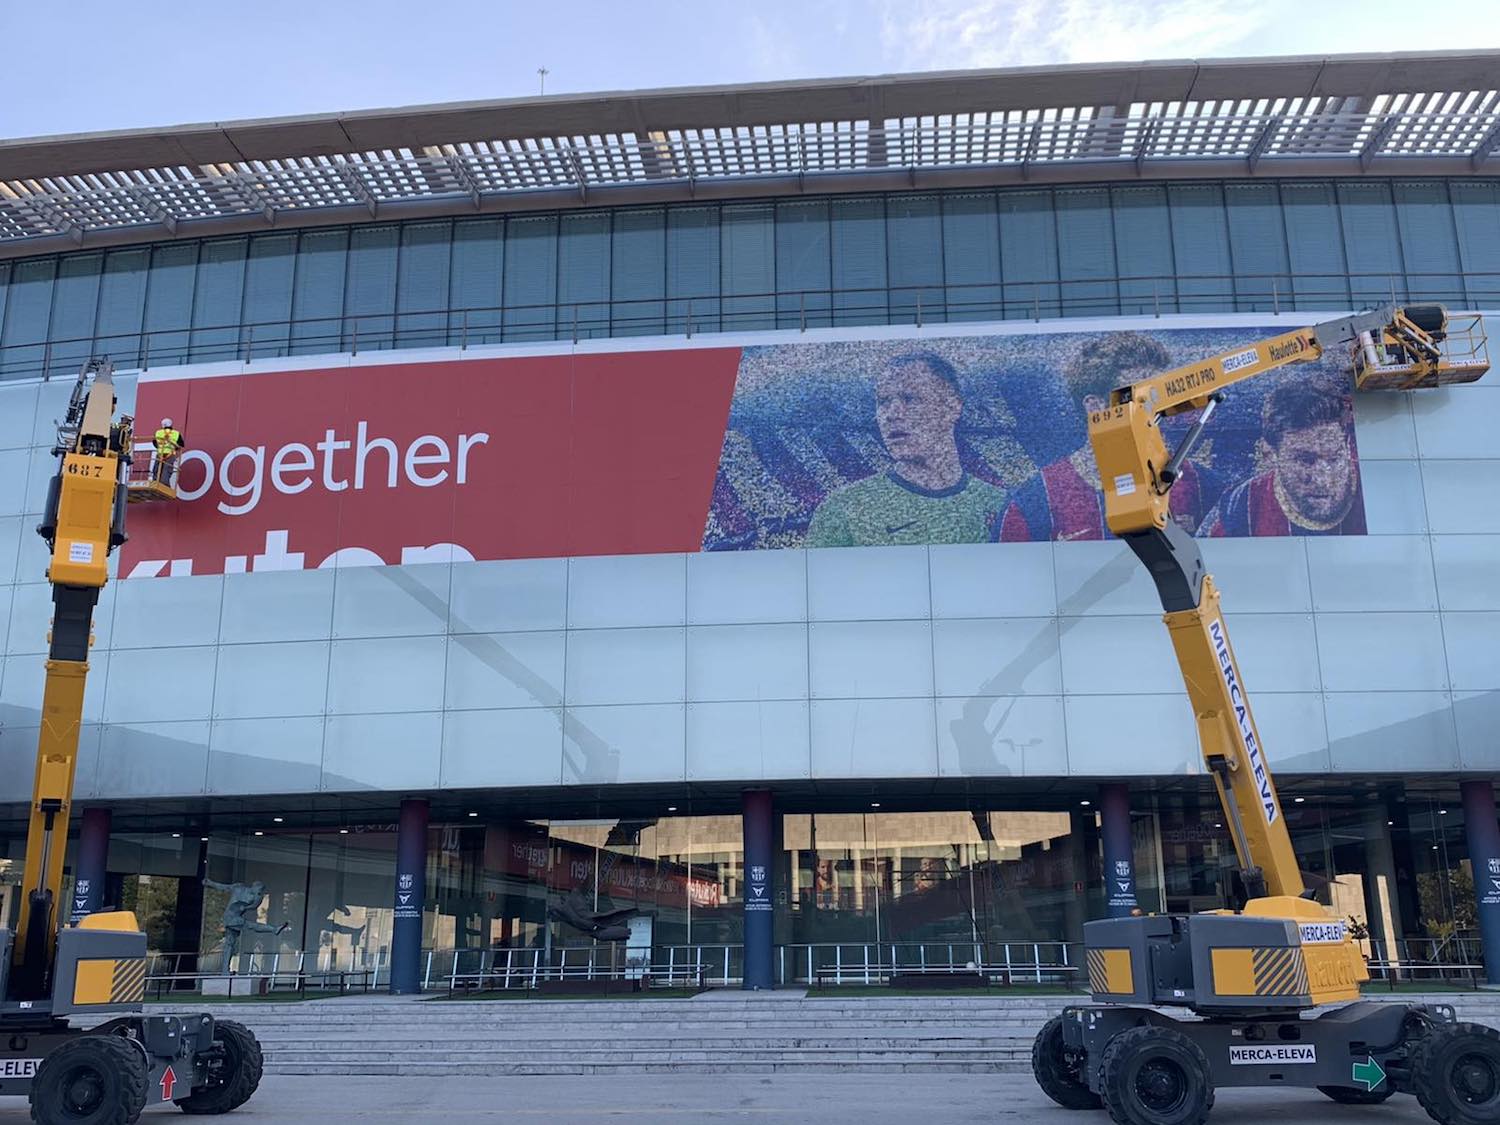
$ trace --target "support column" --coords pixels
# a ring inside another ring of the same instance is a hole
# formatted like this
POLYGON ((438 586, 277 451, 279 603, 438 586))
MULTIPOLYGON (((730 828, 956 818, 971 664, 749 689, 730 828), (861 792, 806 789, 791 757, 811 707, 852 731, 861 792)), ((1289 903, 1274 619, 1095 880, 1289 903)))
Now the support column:
POLYGON ((394 994, 416 994, 421 990, 421 953, 429 806, 425 799, 408 799, 401 802, 398 826, 396 876, 390 974, 390 991, 394 994))
POLYGON ((99 911, 103 905, 111 824, 111 811, 103 808, 88 808, 83 811, 78 850, 78 857, 69 916, 70 924, 75 925, 85 916, 99 911))
POLYGON ((773 952, 774 889, 772 885, 774 820, 772 793, 768 790, 745 790, 742 795, 742 821, 745 881, 743 909, 744 953, 743 986, 747 991, 773 988, 773 952))
POLYGON ((1462 781, 1461 786, 1468 848, 1476 891, 1476 902, 1487 982, 1491 985, 1500 985, 1500 830, 1492 784, 1488 779, 1462 781))
POLYGON ((1129 789, 1125 783, 1113 783, 1100 786, 1101 825, 1104 865, 1105 901, 1109 918, 1128 917, 1138 909, 1133 858, 1129 789))

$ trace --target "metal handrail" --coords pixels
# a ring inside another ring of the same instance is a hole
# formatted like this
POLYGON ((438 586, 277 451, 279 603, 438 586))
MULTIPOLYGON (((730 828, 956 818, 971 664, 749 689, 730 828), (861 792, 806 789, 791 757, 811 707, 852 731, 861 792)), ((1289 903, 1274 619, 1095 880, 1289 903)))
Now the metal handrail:
POLYGON ((1119 275, 1111 278, 1070 279, 1057 277, 881 287, 830 287, 728 294, 672 295, 592 301, 462 307, 443 310, 244 321, 0 345, 0 380, 73 376, 81 362, 94 355, 110 355, 119 371, 206 362, 238 362, 298 355, 553 341, 640 335, 687 336, 726 332, 890 324, 931 324, 1098 316, 1228 312, 1338 311, 1377 303, 1429 300, 1455 305, 1500 306, 1500 271, 1409 272, 1119 275))

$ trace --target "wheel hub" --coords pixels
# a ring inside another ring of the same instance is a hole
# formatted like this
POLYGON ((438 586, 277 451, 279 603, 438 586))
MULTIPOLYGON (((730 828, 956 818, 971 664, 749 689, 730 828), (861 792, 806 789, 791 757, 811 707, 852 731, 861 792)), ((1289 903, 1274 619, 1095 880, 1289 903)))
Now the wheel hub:
POLYGON ((1181 1070, 1164 1060, 1152 1060, 1143 1065, 1136 1079, 1136 1090, 1141 1102, 1155 1112, 1162 1112, 1175 1108, 1184 1096, 1185 1086, 1181 1070))
POLYGON ((97 1072, 88 1068, 81 1068, 71 1074, 65 1088, 65 1107, 70 1116, 86 1116, 96 1111, 103 1102, 104 1092, 102 1076, 97 1072))
POLYGON ((1478 1054, 1466 1054, 1456 1061, 1453 1073, 1453 1083, 1455 1091, 1464 1102, 1471 1105, 1487 1103, 1495 1098, 1500 1079, 1491 1060, 1478 1054))

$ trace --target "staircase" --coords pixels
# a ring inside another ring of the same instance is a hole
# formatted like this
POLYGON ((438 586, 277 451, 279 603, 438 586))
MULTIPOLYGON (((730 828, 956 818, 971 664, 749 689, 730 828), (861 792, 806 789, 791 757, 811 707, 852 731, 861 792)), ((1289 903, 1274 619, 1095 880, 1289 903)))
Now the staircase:
MULTIPOLYGON (((436 1001, 371 996, 283 1004, 251 1003, 209 1007, 214 1015, 248 1024, 265 1046, 268 1073, 287 1075, 567 1075, 649 1070, 704 1073, 941 1071, 959 1073, 1027 1072, 1032 1037, 1071 997, 804 997, 797 993, 712 992, 691 999, 436 1001)), ((1402 995, 1394 999, 1453 1004, 1460 1018, 1500 1026, 1500 993, 1448 993, 1426 997, 1402 995)))

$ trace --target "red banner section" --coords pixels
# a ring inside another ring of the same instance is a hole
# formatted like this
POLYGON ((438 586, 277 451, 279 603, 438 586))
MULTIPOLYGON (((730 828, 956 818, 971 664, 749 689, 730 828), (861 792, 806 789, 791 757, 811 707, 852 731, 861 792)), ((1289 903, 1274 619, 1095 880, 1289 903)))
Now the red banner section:
POLYGON ((177 503, 133 508, 121 572, 126 577, 436 561, 695 551, 700 550, 739 362, 737 347, 362 365, 142 382, 139 393, 139 428, 148 434, 168 416, 186 436, 177 503))

